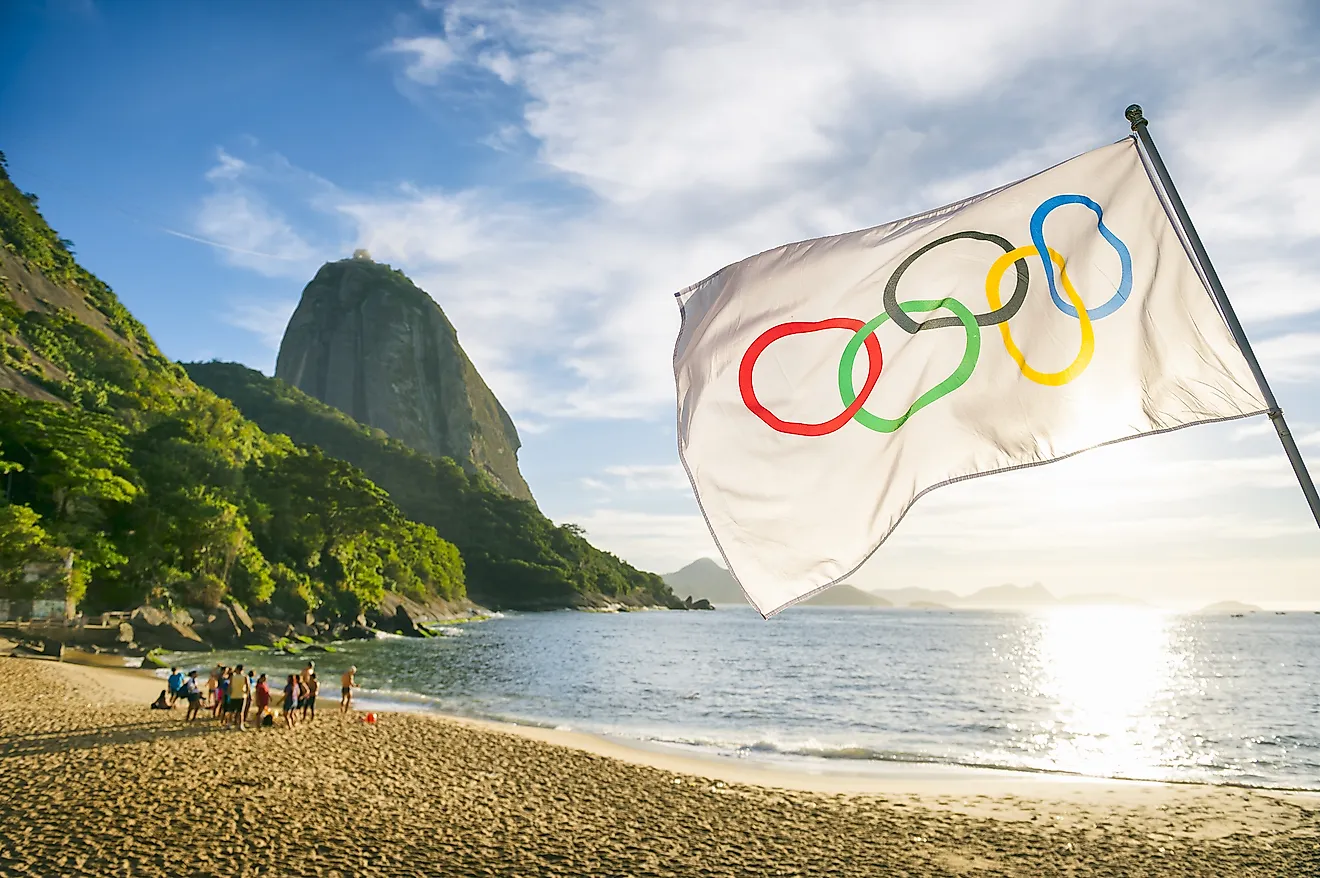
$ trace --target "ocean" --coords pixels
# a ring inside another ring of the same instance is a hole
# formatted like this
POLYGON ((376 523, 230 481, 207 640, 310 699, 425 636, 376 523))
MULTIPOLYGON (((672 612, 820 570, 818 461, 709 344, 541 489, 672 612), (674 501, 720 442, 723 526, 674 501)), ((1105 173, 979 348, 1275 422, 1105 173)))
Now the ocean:
MULTIPOLYGON (((450 628, 448 636, 422 640, 394 637, 344 644, 344 652, 315 656, 323 683, 325 710, 334 710, 340 671, 357 664, 363 708, 427 710, 582 731, 663 747, 812 768, 847 759, 855 769, 888 763, 927 763, 1108 777, 1320 790, 1320 613, 1251 613, 1241 617, 1189 615, 1123 607, 1072 607, 1034 612, 793 608, 766 622, 749 608, 722 607, 714 612, 555 613, 513 614, 450 628)), ((303 660, 242 651, 181 661, 240 661, 272 674, 300 669, 303 660)))

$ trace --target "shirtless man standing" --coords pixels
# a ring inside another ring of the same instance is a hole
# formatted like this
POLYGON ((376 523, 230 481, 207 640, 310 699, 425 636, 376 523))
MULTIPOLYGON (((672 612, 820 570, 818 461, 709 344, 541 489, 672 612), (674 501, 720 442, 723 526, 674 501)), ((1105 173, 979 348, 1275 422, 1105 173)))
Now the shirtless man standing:
POLYGON ((352 666, 341 676, 341 714, 347 713, 351 709, 352 695, 352 690, 358 687, 355 681, 356 666, 352 666))

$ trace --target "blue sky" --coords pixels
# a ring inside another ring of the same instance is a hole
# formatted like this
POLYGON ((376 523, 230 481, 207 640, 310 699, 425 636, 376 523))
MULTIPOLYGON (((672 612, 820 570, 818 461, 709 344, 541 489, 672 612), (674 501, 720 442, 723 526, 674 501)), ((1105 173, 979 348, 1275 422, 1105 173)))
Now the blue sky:
MULTIPOLYGON (((714 551, 675 457, 671 352, 678 321, 671 294, 730 262, 788 241, 870 226, 994 187, 1125 135, 1125 104, 1140 102, 1316 473, 1320 470, 1320 134, 1320 20, 1307 2, 913 3, 652 3, 228 2, 50 0, 6 4, 0 20, 9 47, 0 59, 0 142, 18 184, 39 194, 44 213, 93 271, 110 283, 173 358, 237 360, 270 373, 284 323, 317 265, 362 245, 427 288, 455 322, 463 344, 521 429, 523 470, 544 511, 643 567, 666 571, 714 551)), ((864 585, 926 585, 963 591, 1007 581, 1040 581, 1060 594, 1107 590, 1192 606, 1221 598, 1320 605, 1320 541, 1267 424, 1209 426, 1097 452, 1050 467, 944 489, 923 500, 855 581, 864 585)))

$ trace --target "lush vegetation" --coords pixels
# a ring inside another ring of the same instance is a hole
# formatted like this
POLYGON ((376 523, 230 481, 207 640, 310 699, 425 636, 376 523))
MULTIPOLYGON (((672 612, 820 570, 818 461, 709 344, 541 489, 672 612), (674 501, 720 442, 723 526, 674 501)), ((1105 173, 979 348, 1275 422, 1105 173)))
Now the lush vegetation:
POLYGON ((674 604, 674 596, 658 575, 639 571, 614 556, 594 548, 574 525, 556 526, 531 503, 498 491, 483 473, 468 474, 452 460, 421 454, 283 382, 237 364, 212 362, 185 365, 193 381, 234 402, 246 416, 270 433, 284 433, 299 442, 314 442, 327 454, 355 463, 375 484, 380 486, 409 518, 430 525, 458 546, 465 560, 469 590, 474 599, 494 606, 528 608, 569 605, 596 594, 634 604, 674 604))
POLYGON ((227 401, 195 385, 178 365, 167 360, 107 286, 76 264, 70 246, 47 225, 36 209, 37 199, 11 184, 0 153, 0 237, 8 262, 38 272, 104 316, 104 332, 55 304, 28 311, 17 304, 12 280, 0 272, 0 371, 13 379, 5 383, 31 392, 0 391, 0 592, 21 598, 44 585, 22 581, 25 565, 74 557, 74 591, 84 591, 88 609, 123 609, 147 600, 164 604, 213 606, 229 596, 253 608, 272 607, 296 614, 320 608, 341 612, 371 606, 389 589, 420 599, 464 597, 464 568, 458 549, 429 526, 408 519, 388 496, 356 467, 280 436, 268 436, 227 401))
POLYGON ((72 242, 59 237, 39 213, 37 195, 20 192, 9 179, 4 154, 0 154, 0 219, 4 247, 21 257, 53 282, 78 288, 90 306, 101 312, 120 337, 138 345, 145 354, 165 362, 143 326, 126 309, 108 286, 78 265, 74 257, 72 242))

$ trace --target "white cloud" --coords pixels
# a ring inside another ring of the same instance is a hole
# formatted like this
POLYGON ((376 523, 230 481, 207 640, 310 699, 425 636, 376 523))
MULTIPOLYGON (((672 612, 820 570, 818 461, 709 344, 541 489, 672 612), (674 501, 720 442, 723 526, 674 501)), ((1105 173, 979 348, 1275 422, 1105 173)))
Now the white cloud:
POLYGON ((217 164, 205 173, 205 177, 208 181, 227 180, 237 179, 249 166, 246 162, 228 153, 222 148, 217 148, 217 164))
POLYGON ((195 224, 201 235, 222 247, 223 255, 231 264, 250 269, 267 276, 309 279, 321 260, 315 248, 297 232, 283 214, 253 193, 233 188, 225 188, 212 193, 203 199, 195 224))
POLYGON ((697 514, 659 514, 611 508, 601 508, 569 520, 583 527, 591 543, 627 559, 635 566, 660 572, 676 570, 698 556, 718 556, 704 520, 697 514))
POLYGON ((604 470, 605 474, 612 477, 627 491, 635 492, 688 490, 690 486, 689 479, 680 464, 635 464, 607 466, 604 470))
POLYGON ((1201 233, 1268 247, 1271 254, 1285 253, 1291 244, 1307 244, 1320 235, 1320 213, 1313 208, 1320 199, 1320 98, 1285 68, 1270 76, 1221 76, 1192 88, 1183 110, 1171 117, 1169 127, 1180 147, 1179 157, 1197 194, 1193 217, 1201 233), (1231 124, 1225 124, 1225 118, 1214 107, 1232 107, 1231 124))
POLYGON ((598 495, 616 495, 620 492, 636 495, 648 495, 659 493, 687 492, 691 488, 688 478, 680 464, 631 464, 606 466, 597 476, 582 477, 579 481, 581 485, 598 495))
POLYGON ((518 419, 517 430, 520 435, 537 435, 544 434, 550 431, 551 425, 544 421, 527 417, 518 419))
POLYGON ((1320 200, 1320 99, 1297 79, 1295 65, 1285 65, 1264 75, 1256 71, 1233 77, 1222 76, 1191 89, 1182 110, 1169 119, 1170 142, 1180 145, 1175 153, 1181 189, 1237 311, 1248 324, 1299 318, 1320 313, 1320 260, 1316 260, 1314 241, 1320 234, 1320 215, 1313 206, 1320 200), (1232 106, 1232 124, 1227 124, 1215 107, 1232 106))
MULTIPOLYGON (((1225 269, 1220 272, 1227 291, 1236 311, 1244 322, 1253 323, 1298 317, 1320 311, 1320 267, 1311 267, 1305 260, 1277 261, 1265 263, 1254 261, 1224 260, 1225 269)), ((1218 258, 1212 256, 1213 261, 1220 262, 1218 258)))
POLYGON ((396 197, 369 199, 343 194, 335 206, 336 210, 352 219, 359 230, 359 246, 369 249, 378 260, 431 265, 457 264, 496 242, 514 236, 508 233, 500 234, 502 222, 494 205, 479 192, 471 191, 455 195, 405 184, 399 187, 396 197))
POLYGON ((510 56, 502 52, 482 53, 477 58, 478 65, 494 74, 507 85, 512 85, 516 80, 518 73, 517 66, 510 56))
POLYGON ((1030 470, 978 479, 938 490, 920 500, 882 551, 889 556, 925 549, 952 555, 1006 556, 1064 552, 1092 553, 1097 546, 1118 546, 1126 557, 1143 548, 1163 552, 1178 546, 1231 546, 1311 534, 1314 523, 1271 500, 1259 499, 1272 491, 1293 501, 1296 480, 1283 453, 1244 458, 1167 460, 1156 456, 1148 439, 1091 452, 1078 458, 1030 470))
POLYGON ((804 164, 846 158, 857 146, 849 136, 887 130, 909 108, 922 107, 926 114, 1016 86, 1016 77, 1037 66, 1060 69, 1059 83, 1033 78, 1029 86, 1035 102, 1050 100, 1090 68, 1177 57, 1180 51, 1249 38, 1278 20, 1271 10, 1206 9, 1189 2, 1105 4, 1008 2, 991 5, 975 2, 906 4, 844 3, 816 5, 750 2, 615 5, 573 4, 538 11, 456 3, 445 25, 489 53, 493 44, 505 52, 529 96, 524 115, 529 132, 542 142, 542 159, 613 201, 638 200, 657 193, 712 186, 718 189, 761 189, 773 175, 792 183, 804 164))
POLYGON ((1232 436, 1233 441, 1240 441, 1246 439, 1253 439, 1260 436, 1273 435, 1275 431, 1273 425, 1267 418, 1258 417, 1251 420, 1240 422, 1234 429, 1232 436))
POLYGON ((510 152, 525 136, 523 131, 519 126, 507 124, 501 126, 493 132, 480 138, 480 142, 499 152, 510 152))
POLYGON ((261 302, 240 300, 232 303, 229 311, 221 315, 221 319, 228 324, 251 332, 258 336, 264 346, 273 351, 278 350, 286 327, 298 303, 297 298, 275 301, 261 302))
POLYGON ((445 39, 432 36, 397 38, 385 47, 385 51, 409 56, 404 72, 410 80, 425 85, 433 85, 438 82, 442 71, 456 60, 456 56, 454 51, 445 39))
POLYGON ((1253 345, 1261 362, 1263 369, 1272 382, 1309 382, 1320 378, 1320 332, 1296 332, 1270 338, 1253 345))

